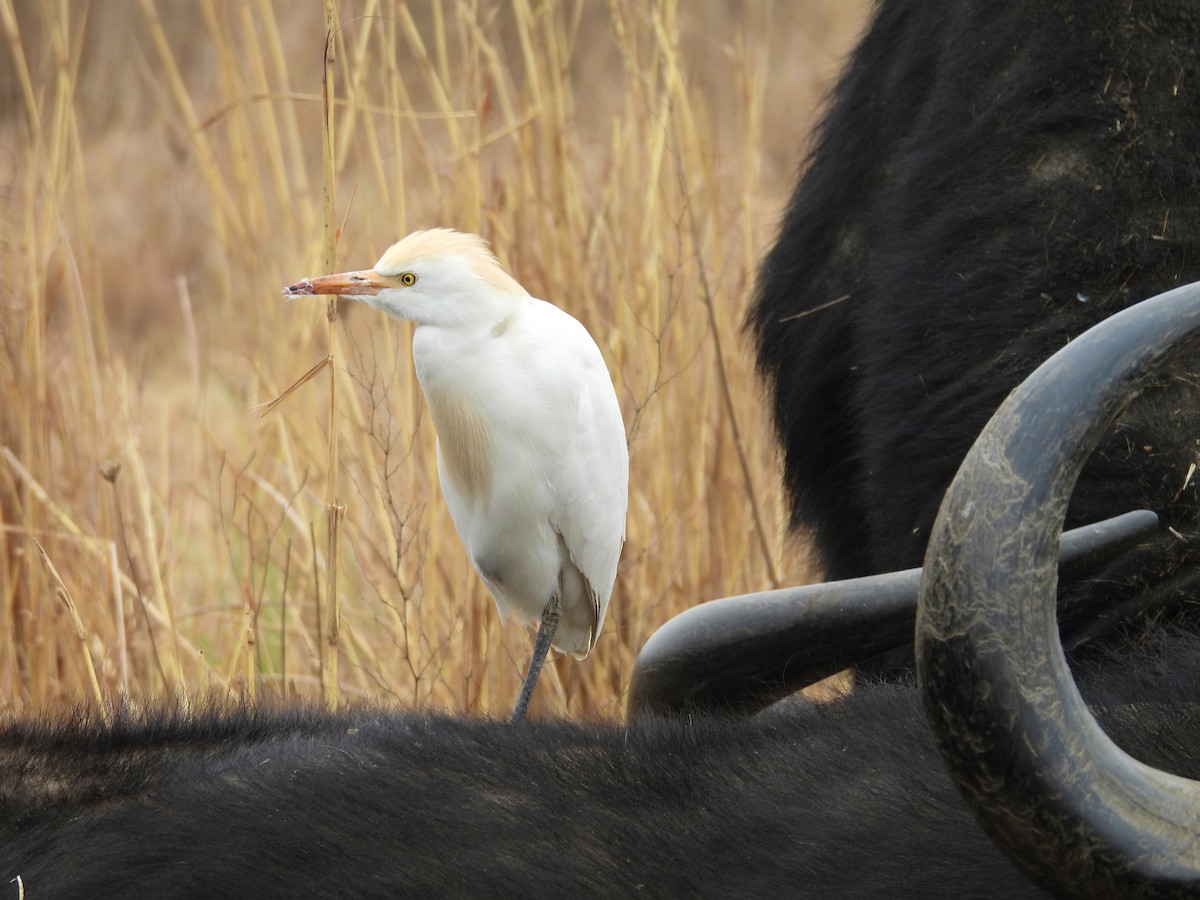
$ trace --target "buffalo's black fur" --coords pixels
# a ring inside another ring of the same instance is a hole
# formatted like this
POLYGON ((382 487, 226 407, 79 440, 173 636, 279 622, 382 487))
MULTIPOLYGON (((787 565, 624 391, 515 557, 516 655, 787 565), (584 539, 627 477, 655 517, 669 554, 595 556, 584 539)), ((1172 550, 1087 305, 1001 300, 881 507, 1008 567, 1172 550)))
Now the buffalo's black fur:
MULTIPOLYGON (((27 897, 138 897, 588 896, 1007 897, 1036 895, 975 825, 942 769, 911 684, 885 685, 859 691, 830 705, 785 704, 750 722, 682 724, 648 719, 621 726, 540 723, 515 728, 495 722, 359 711, 337 715, 292 710, 197 716, 127 715, 113 726, 13 724, 0 731, 0 883, 20 875, 27 897)), ((1104 724, 1147 763, 1200 777, 1200 716, 1192 703, 1200 685, 1200 646, 1194 638, 1175 638, 1135 672, 1107 665, 1093 681, 1093 699, 1110 707, 1104 724)))
MULTIPOLYGON (((788 207, 777 243, 764 260, 750 322, 773 403, 794 527, 811 527, 828 577, 840 579, 919 565, 940 499, 967 448, 1010 389, 1069 339, 1118 309, 1200 276, 1200 11, 1192 0, 1027 0, 930 3, 925 0, 884 0, 833 96, 815 151, 788 207)), ((1194 583, 1200 528, 1195 478, 1184 488, 1200 439, 1200 368, 1193 359, 1135 406, 1094 456, 1079 483, 1067 523, 1072 527, 1142 506, 1157 510, 1189 543, 1169 536, 1100 575, 1084 588, 1144 608, 1181 599, 1194 583)))

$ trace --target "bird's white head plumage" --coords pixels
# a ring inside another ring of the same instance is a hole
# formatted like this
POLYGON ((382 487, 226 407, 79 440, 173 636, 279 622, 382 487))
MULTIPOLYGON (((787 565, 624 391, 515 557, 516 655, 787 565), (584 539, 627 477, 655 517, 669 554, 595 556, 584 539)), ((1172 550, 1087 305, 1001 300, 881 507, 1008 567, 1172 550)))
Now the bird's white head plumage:
POLYGON ((507 315, 515 303, 529 297, 528 292, 500 266, 482 237, 445 228, 436 228, 412 233, 389 247, 372 269, 308 279, 286 289, 287 294, 334 294, 351 297, 382 310, 397 318, 411 320, 421 324, 452 326, 488 324, 507 315))

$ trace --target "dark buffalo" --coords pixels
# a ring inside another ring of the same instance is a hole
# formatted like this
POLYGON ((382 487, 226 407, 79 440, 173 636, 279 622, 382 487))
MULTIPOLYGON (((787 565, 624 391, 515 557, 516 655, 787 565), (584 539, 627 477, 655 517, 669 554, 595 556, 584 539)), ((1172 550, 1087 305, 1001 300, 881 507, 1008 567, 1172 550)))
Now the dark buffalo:
MULTIPOLYGON (((257 710, 231 714, 128 714, 109 727, 99 723, 13 724, 0 731, 0 882, 16 898, 18 877, 28 898, 156 897, 639 896, 678 897, 1041 897, 980 830, 943 770, 913 686, 881 684, 824 706, 791 701, 750 721, 668 721, 647 716, 622 726, 538 721, 523 727, 437 716, 257 710)), ((1200 644, 1188 637, 1163 638, 1132 670, 1113 662, 1088 676, 1090 698, 1103 708, 1102 725, 1148 764, 1193 777, 1200 777, 1200 722, 1191 705, 1200 682, 1200 644)))
MULTIPOLYGON (((943 3, 883 0, 834 95, 814 152, 788 208, 777 243, 765 258, 750 321, 780 440, 794 526, 812 531, 827 578, 844 579, 919 566, 940 500, 967 448, 1007 393, 1043 360, 1092 325, 1132 303, 1200 277, 1200 10, 1193 0, 1027 0, 943 3)), ((1188 476, 1200 453, 1200 370, 1194 355, 1149 389, 1103 441, 1080 479, 1068 516, 1069 528, 1142 507, 1163 513, 1173 531, 1076 588, 1111 606, 1099 629, 1129 609, 1194 605, 1200 532, 1197 480, 1188 476)))

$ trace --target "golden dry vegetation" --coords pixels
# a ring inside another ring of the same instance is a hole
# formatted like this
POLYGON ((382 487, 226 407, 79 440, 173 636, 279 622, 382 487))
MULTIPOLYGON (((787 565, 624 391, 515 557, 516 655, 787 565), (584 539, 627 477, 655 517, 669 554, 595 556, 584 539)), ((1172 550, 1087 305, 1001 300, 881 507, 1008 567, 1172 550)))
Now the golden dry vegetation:
POLYGON ((628 537, 606 630, 586 663, 559 660, 545 672, 533 709, 576 716, 620 716, 626 675, 644 639, 671 615, 702 600, 808 578, 803 550, 785 539, 776 457, 742 324, 758 257, 770 239, 822 99, 867 12, 864 0, 779 0, 775 2, 463 0, 272 3, 267 0, 0 0, 0 600, 0 710, 17 711, 214 691, 238 701, 257 696, 332 697, 503 715, 515 695, 532 640, 526 628, 504 624, 464 556, 437 488, 432 431, 410 366, 410 328, 353 303, 340 311, 332 366, 265 415, 254 411, 331 352, 323 301, 284 303, 280 286, 324 270, 369 267, 388 244, 412 229, 442 224, 484 234, 505 266, 534 294, 559 303, 587 325, 608 358, 624 411, 632 460, 628 537), (333 15, 331 105, 322 103, 327 15, 333 15), (330 646, 328 591, 334 583, 342 620, 330 646), (333 542, 327 524, 330 501, 345 508, 333 542))

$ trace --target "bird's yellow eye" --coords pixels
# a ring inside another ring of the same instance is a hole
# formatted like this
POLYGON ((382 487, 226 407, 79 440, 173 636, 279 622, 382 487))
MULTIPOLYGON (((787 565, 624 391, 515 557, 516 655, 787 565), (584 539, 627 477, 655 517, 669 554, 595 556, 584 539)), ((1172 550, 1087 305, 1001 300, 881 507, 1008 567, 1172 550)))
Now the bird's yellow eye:
POLYGON ((417 282, 417 276, 411 272, 404 272, 399 277, 401 284, 405 286, 411 286, 417 282))

